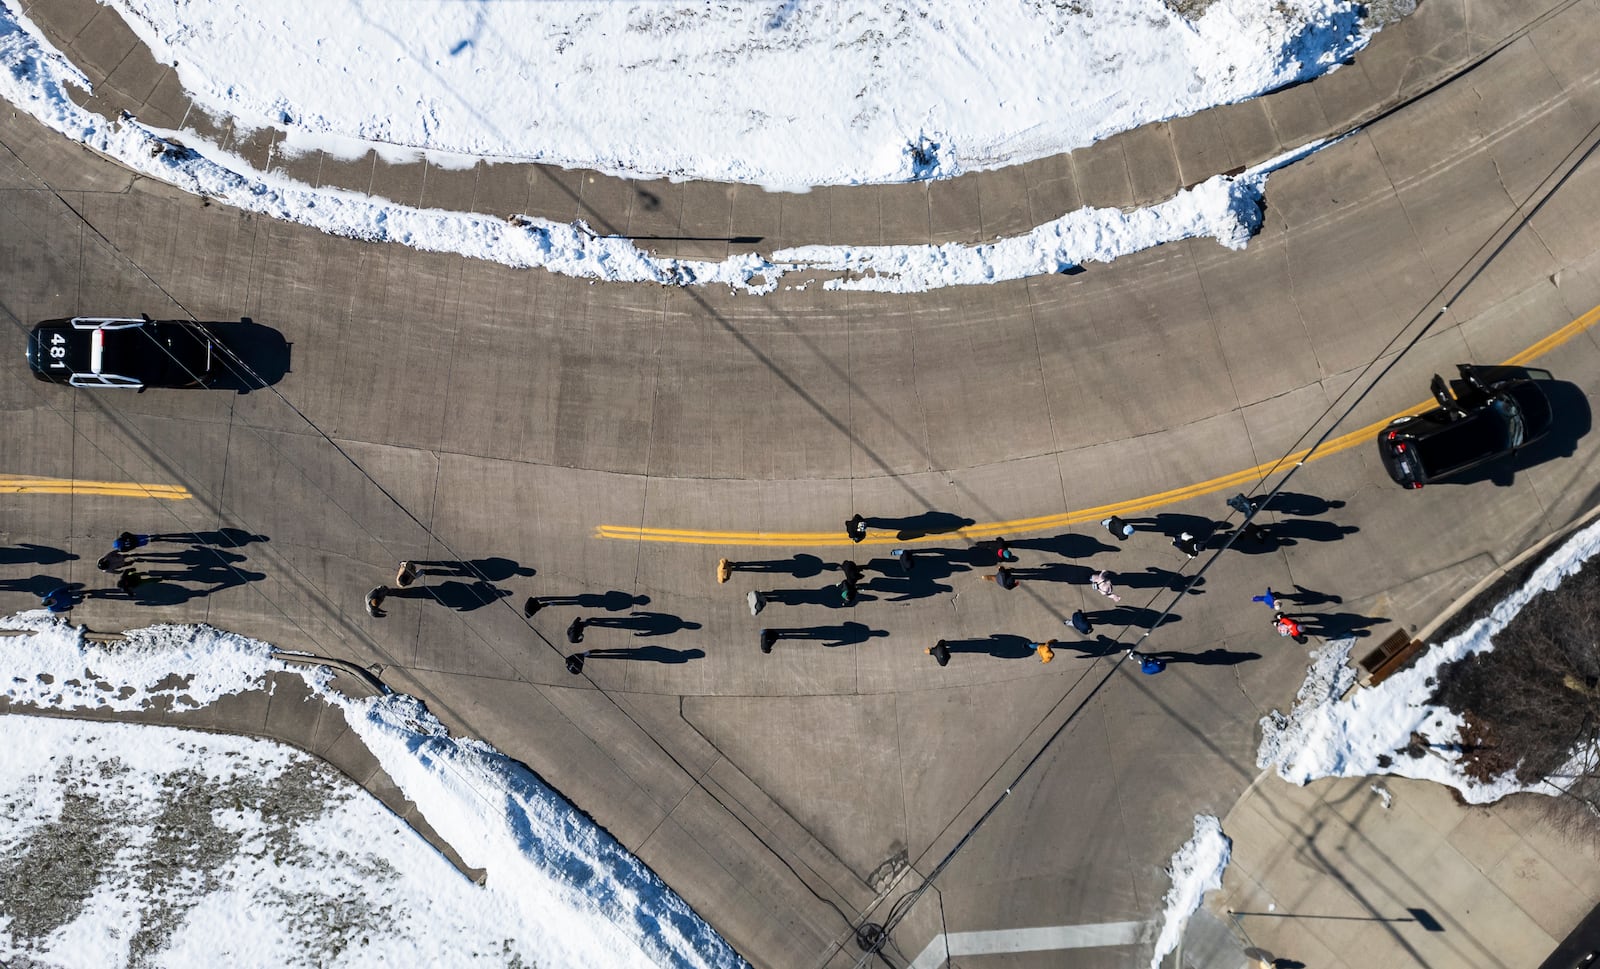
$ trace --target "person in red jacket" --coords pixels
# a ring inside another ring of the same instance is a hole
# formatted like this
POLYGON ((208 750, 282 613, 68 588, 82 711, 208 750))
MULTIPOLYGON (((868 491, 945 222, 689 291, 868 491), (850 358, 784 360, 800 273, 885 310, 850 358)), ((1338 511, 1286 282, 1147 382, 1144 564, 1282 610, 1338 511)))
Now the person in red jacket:
POLYGON ((1293 618, 1279 611, 1275 616, 1273 623, 1280 636, 1284 636, 1299 640, 1304 636, 1302 626, 1293 618))

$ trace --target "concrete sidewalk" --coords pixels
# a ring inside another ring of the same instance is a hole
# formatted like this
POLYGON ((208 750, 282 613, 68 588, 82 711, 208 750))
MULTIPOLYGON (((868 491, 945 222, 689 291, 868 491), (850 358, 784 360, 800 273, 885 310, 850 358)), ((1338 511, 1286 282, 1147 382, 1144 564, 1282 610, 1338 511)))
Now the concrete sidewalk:
MULTIPOLYGON (((1397 778, 1333 779, 1300 788, 1264 775, 1223 819, 1223 831, 1233 839, 1233 855, 1221 890, 1206 899, 1211 920, 1228 923, 1237 941, 1295 965, 1356 969, 1378 966, 1517 967, 1536 965, 1600 900, 1600 851, 1594 842, 1557 833, 1544 818, 1545 797, 1520 794, 1488 807, 1466 807, 1439 785, 1397 778)), ((1231 955, 1185 965, 1235 968, 1239 963, 1236 948, 1231 955)), ((1197 934, 1210 935, 1202 917, 1197 934)))

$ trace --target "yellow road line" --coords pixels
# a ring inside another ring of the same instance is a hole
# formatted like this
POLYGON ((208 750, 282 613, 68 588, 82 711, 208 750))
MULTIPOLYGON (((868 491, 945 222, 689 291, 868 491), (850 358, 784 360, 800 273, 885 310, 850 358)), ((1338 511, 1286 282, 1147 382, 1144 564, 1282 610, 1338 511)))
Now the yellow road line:
POLYGON ((176 485, 97 481, 0 474, 0 494, 56 494, 99 495, 168 500, 184 500, 193 497, 186 488, 176 485))
MULTIPOLYGON (((1019 535, 1101 520, 1114 515, 1127 515, 1223 491, 1244 491, 1260 481, 1273 467, 1288 468, 1307 459, 1308 448, 1277 460, 1194 484, 1122 502, 1051 515, 975 524, 961 529, 903 540, 890 533, 869 533, 861 544, 898 546, 920 542, 940 542, 955 539, 986 539, 1010 534, 1019 535)), ((595 534, 596 538, 682 544, 769 547, 831 547, 851 544, 842 537, 842 527, 836 532, 747 532, 598 525, 595 534)), ((1599 305, 1504 362, 1506 366, 1523 366, 1600 322, 1599 305)), ((1380 429, 1396 418, 1424 411, 1435 405, 1431 399, 1328 441, 1309 460, 1318 460, 1373 439, 1380 429)))

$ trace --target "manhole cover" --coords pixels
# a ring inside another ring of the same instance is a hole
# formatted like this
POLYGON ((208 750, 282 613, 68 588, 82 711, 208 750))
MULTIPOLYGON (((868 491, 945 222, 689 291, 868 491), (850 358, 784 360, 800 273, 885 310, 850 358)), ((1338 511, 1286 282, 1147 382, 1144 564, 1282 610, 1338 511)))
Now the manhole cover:
POLYGON ((865 923, 856 930, 856 940, 859 948, 865 952, 876 952, 880 950, 886 941, 887 937, 883 927, 875 923, 865 923))

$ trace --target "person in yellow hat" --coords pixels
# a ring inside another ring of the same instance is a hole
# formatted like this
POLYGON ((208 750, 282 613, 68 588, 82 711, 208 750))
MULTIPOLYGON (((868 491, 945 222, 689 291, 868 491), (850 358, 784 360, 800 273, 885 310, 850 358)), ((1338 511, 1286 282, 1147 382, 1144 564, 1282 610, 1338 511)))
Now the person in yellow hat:
POLYGON ((1038 654, 1042 663, 1048 663, 1052 661, 1054 657, 1054 648, 1057 643, 1054 639, 1040 643, 1030 643, 1030 648, 1038 654))

